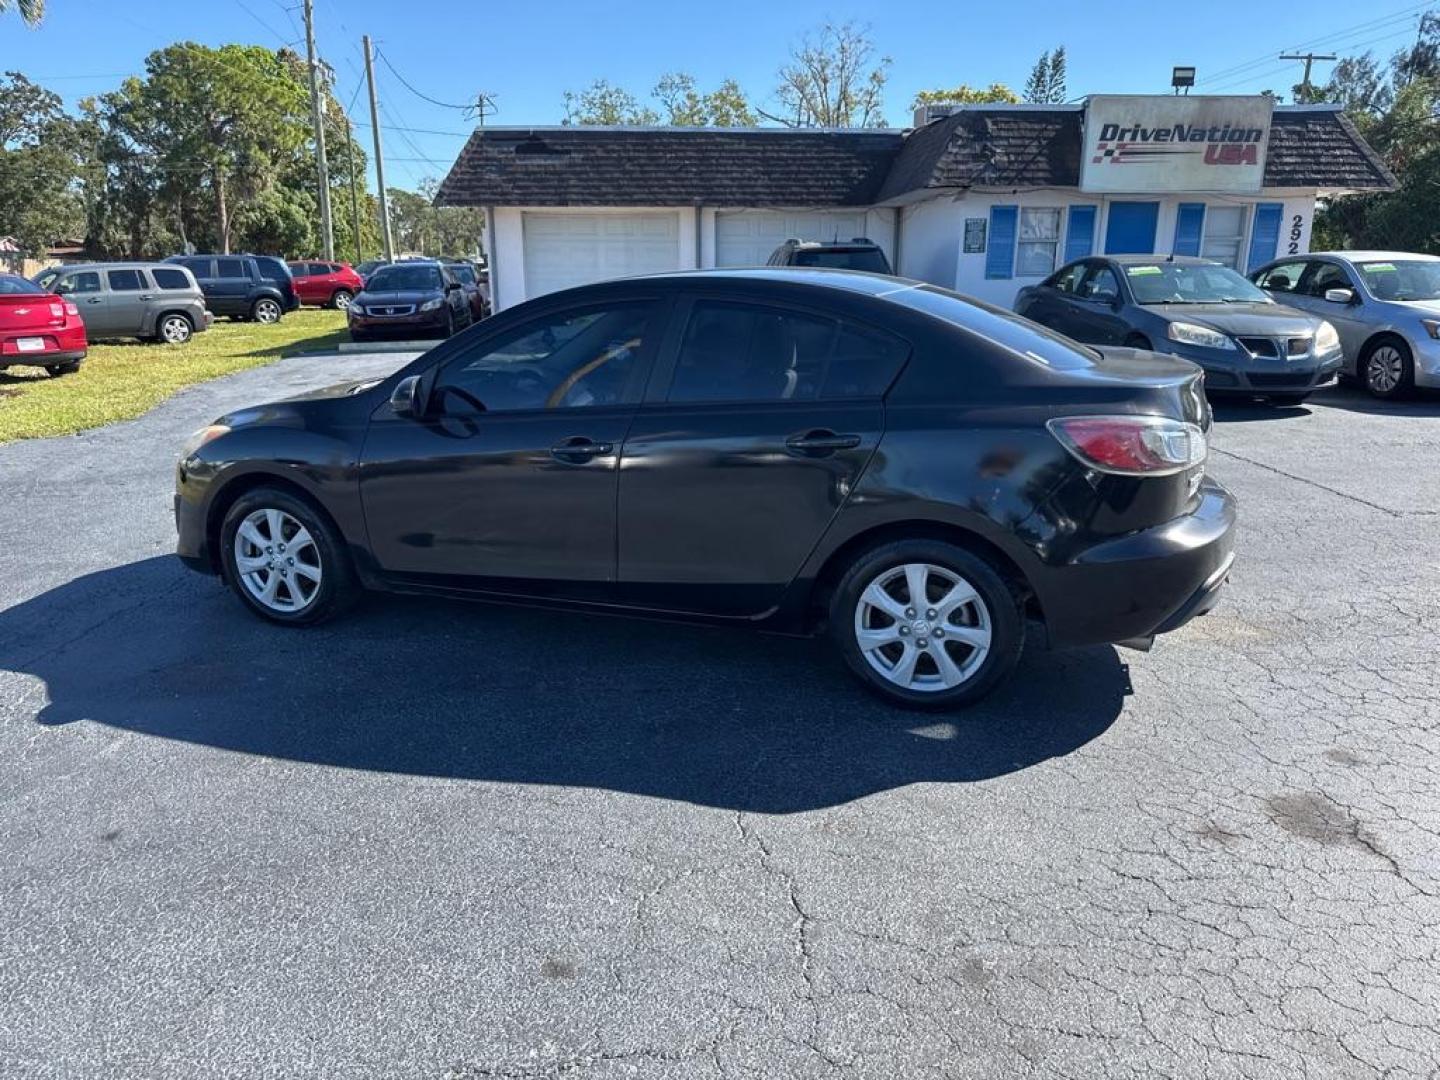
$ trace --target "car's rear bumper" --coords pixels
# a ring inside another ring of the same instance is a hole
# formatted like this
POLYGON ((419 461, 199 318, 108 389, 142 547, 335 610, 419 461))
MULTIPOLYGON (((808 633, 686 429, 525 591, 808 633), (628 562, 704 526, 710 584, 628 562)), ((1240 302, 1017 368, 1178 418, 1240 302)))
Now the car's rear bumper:
POLYGON ((22 353, 16 352, 0 352, 0 366, 48 366, 58 364, 77 363, 85 359, 88 350, 84 347, 78 348, 58 348, 47 351, 22 353))
POLYGON ((1198 502, 1192 512, 1158 526, 1098 543, 1070 555, 1064 564, 1047 566, 1035 583, 1051 646, 1062 647, 1115 643, 1171 632, 1215 606, 1233 563, 1232 537, 1235 518, 1234 498, 1219 484, 1206 480, 1200 489, 1198 502))

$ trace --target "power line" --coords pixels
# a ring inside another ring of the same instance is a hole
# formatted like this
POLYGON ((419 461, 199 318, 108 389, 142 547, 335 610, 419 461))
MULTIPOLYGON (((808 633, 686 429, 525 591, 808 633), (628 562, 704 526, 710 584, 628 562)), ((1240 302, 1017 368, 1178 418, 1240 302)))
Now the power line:
POLYGON ((419 91, 408 82, 391 63, 384 52, 377 50, 377 54, 382 62, 407 90, 416 96, 429 103, 437 106, 467 112, 475 107, 472 105, 458 105, 437 100, 419 91))

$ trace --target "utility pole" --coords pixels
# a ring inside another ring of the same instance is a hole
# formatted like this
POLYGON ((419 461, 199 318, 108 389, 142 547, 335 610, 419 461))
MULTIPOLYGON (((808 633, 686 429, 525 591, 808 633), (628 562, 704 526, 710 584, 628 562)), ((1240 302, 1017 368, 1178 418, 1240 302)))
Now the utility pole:
POLYGON ((363 35, 363 46, 375 155, 375 163, 383 239, 384 255, 387 262, 394 259, 393 241, 384 176, 383 156, 376 90, 373 71, 373 50, 369 35, 363 35))
POLYGON ((359 202, 358 195, 358 180, 355 164, 354 147, 354 133, 349 127, 349 122, 347 116, 347 155, 350 177, 350 185, 352 201, 352 218, 354 261, 356 265, 363 261, 361 243, 359 202))
POLYGON ((1316 54, 1311 52, 1302 54, 1283 54, 1279 55, 1279 60, 1288 60, 1303 61, 1305 66, 1302 82, 1302 93, 1308 102, 1312 90, 1311 81, 1311 69, 1314 61, 1334 61, 1338 57, 1334 54, 1316 54))
POLYGON ((334 237, 330 195, 328 165, 326 151, 319 70, 315 42, 313 0, 304 0, 303 8, 305 25, 310 94, 317 155, 319 202, 322 225, 323 257, 327 260, 334 260, 334 237))

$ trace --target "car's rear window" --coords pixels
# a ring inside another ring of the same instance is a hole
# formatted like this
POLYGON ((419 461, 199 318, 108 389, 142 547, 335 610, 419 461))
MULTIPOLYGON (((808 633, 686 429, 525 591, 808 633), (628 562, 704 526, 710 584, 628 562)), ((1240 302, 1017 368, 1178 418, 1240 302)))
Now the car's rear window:
POLYGON ((151 274, 157 286, 163 290, 188 290, 194 287, 190 277, 184 270, 173 268, 155 267, 151 269, 151 274))
POLYGON ((45 290, 27 279, 16 275, 0 274, 0 294, 9 295, 22 295, 43 294, 45 290))
POLYGON ((1098 354, 1014 314, 938 287, 927 285, 886 294, 888 298, 950 322, 1040 364, 1059 370, 1082 370, 1096 366, 1098 354))
POLYGON ((813 250, 799 249, 794 252, 793 261, 794 266, 853 270, 887 274, 891 271, 882 253, 876 249, 856 249, 852 250, 818 249, 813 250))

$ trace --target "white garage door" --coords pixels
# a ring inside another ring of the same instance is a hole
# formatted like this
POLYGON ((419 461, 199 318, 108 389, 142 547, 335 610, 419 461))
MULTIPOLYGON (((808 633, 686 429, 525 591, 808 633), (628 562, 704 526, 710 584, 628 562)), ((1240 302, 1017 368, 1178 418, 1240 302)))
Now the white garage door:
POLYGON ((791 238, 816 241, 848 240, 865 235, 865 214, 861 212, 795 212, 747 210, 734 212, 718 211, 716 221, 716 262, 718 266, 754 266, 766 264, 773 251, 784 241, 791 238))
POLYGON ((677 270, 679 265, 678 214, 660 213, 525 213, 522 220, 526 294, 527 298, 582 284, 636 274, 677 270))

